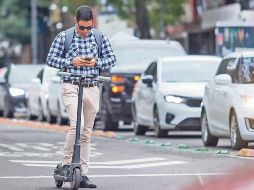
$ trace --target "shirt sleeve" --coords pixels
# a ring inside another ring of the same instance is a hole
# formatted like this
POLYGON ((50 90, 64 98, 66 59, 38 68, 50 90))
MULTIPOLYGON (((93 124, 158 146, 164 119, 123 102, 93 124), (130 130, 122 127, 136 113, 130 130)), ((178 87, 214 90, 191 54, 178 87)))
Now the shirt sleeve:
POLYGON ((53 67, 59 69, 60 69, 64 68, 72 62, 71 58, 68 58, 68 59, 63 56, 64 50, 65 32, 62 32, 57 35, 52 44, 49 51, 46 62, 48 66, 53 67))
POLYGON ((110 43, 108 38, 102 33, 102 45, 101 58, 97 58, 96 61, 97 66, 98 66, 103 69, 107 69, 107 68, 115 66, 116 62, 116 57, 113 51, 110 43))

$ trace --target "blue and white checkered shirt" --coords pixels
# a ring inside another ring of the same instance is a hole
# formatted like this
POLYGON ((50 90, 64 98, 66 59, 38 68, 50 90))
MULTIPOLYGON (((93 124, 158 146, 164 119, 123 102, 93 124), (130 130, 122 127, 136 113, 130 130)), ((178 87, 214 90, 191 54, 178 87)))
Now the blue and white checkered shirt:
MULTIPOLYGON (((99 68, 105 69, 111 66, 115 66, 116 58, 114 54, 109 41, 107 37, 102 32, 102 45, 101 56, 99 59, 98 52, 98 46, 96 42, 95 36, 93 31, 91 30, 87 36, 83 37, 78 34, 75 28, 75 33, 71 44, 69 48, 66 52, 65 57, 62 57, 64 52, 64 45, 66 32, 64 31, 58 34, 54 40, 49 51, 47 58, 47 65, 55 68, 62 69, 65 71, 70 73, 86 75, 97 74, 99 73, 99 68), (84 66, 80 67, 75 67, 72 63, 73 58, 78 56, 81 57, 94 57, 96 60, 96 65, 93 67, 88 67, 84 66)), ((66 76, 61 78, 64 80, 69 80, 78 81, 78 78, 71 78, 66 76)), ((87 79, 87 83, 93 83, 92 79, 87 79)))

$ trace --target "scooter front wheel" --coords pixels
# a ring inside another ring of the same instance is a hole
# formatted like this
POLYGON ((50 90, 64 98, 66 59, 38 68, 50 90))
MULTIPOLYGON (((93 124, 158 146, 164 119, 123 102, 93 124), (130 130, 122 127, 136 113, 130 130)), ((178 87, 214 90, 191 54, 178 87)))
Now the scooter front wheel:
POLYGON ((75 168, 72 175, 72 181, 70 182, 71 188, 73 190, 78 190, 79 186, 80 188, 81 178, 81 172, 80 168, 75 168))

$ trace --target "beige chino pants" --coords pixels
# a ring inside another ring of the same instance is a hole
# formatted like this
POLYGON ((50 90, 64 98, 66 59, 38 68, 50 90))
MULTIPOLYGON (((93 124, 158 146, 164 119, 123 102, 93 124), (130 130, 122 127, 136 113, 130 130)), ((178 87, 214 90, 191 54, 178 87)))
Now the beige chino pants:
MULTIPOLYGON (((90 147, 90 136, 92 131, 95 118, 97 113, 99 109, 99 101, 100 97, 99 94, 99 90, 97 86, 93 87, 85 88, 83 90, 83 107, 82 112, 84 117, 81 117, 81 130, 80 143, 81 147, 80 152, 80 160, 82 175, 86 175, 88 172, 89 161, 90 147)), ((61 96, 66 110, 69 116, 70 123, 70 127, 66 137, 66 140, 64 148, 64 164, 71 165, 73 150, 73 146, 75 142, 76 126, 77 117, 78 95, 78 86, 68 83, 61 83, 61 96)))

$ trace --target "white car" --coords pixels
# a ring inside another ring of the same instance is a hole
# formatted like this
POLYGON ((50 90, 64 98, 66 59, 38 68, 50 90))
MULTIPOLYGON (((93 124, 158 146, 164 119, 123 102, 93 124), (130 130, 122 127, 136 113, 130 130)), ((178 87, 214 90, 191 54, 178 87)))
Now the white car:
POLYGON ((60 90, 61 80, 59 76, 54 76, 56 77, 53 77, 49 84, 49 90, 48 107, 48 111, 50 119, 51 120, 56 120, 56 123, 60 125, 63 125, 68 123, 69 119, 68 120, 68 115, 66 111, 60 94, 60 90))
POLYGON ((248 142, 254 141, 254 52, 244 52, 240 53, 233 53, 223 59, 218 69, 216 76, 206 85, 201 117, 202 129, 202 139, 205 146, 216 146, 219 138, 223 137, 230 138, 232 149, 240 149, 248 146, 248 142))
POLYGON ((205 85, 215 74, 221 59, 217 57, 209 56, 182 56, 180 57, 173 57, 161 58, 151 63, 141 76, 141 80, 138 81, 135 87, 134 91, 132 111, 133 115, 134 131, 136 135, 144 135, 146 131, 150 128, 154 129, 157 137, 167 136, 169 130, 200 130, 200 124, 201 102, 203 97, 205 85))
POLYGON ((51 123, 54 121, 50 120, 49 121, 48 112, 48 100, 49 88, 48 90, 49 83, 52 79, 53 77, 57 75, 58 69, 52 68, 53 67, 44 66, 44 67, 41 71, 37 76, 37 77, 32 79, 29 87, 28 94, 29 94, 28 99, 27 105, 28 105, 27 117, 30 119, 34 119, 36 118, 41 121, 45 119, 45 118, 51 123))

